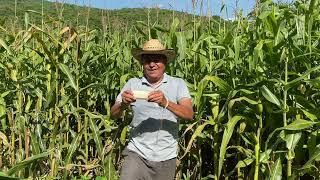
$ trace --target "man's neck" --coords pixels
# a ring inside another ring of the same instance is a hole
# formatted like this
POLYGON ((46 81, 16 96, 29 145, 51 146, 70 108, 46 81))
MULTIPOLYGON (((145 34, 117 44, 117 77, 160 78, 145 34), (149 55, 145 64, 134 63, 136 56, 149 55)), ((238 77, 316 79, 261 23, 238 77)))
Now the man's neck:
POLYGON ((150 79, 146 77, 147 81, 153 86, 157 85, 163 80, 164 76, 163 74, 159 79, 150 79))

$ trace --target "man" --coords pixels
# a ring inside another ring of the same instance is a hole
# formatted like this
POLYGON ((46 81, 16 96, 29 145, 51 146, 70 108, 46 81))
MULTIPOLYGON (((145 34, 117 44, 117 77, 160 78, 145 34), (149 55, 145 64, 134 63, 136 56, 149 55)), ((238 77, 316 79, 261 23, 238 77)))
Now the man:
POLYGON ((173 180, 175 175, 176 159, 178 142, 178 118, 189 120, 193 120, 193 113, 191 97, 185 84, 182 79, 169 76, 165 72, 166 65, 175 58, 175 52, 171 49, 165 49, 163 45, 157 39, 151 39, 144 44, 143 48, 132 49, 132 56, 143 65, 143 70, 144 76, 140 78, 131 78, 124 86, 111 109, 111 116, 114 118, 119 118, 124 110, 131 106, 133 113, 133 118, 131 124, 130 136, 128 145, 123 153, 124 157, 124 163, 120 175, 120 180, 134 180, 138 179, 155 180, 173 180))

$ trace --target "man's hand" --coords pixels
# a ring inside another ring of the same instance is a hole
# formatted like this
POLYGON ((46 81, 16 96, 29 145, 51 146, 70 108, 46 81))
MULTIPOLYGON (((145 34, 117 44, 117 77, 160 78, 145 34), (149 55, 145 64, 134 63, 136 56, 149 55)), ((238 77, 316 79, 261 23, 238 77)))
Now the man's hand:
POLYGON ((122 98, 122 103, 127 106, 129 106, 133 101, 134 103, 135 99, 132 91, 131 90, 127 90, 125 91, 121 94, 122 98))
POLYGON ((166 97, 165 97, 163 92, 159 90, 155 91, 150 92, 150 93, 147 100, 150 102, 154 102, 159 104, 160 106, 165 107, 168 102, 167 101, 166 97))
POLYGON ((160 106, 164 107, 169 110, 182 119, 191 120, 193 119, 193 114, 192 102, 190 98, 184 98, 180 99, 177 103, 169 102, 162 91, 158 90, 157 91, 153 91, 149 94, 148 99, 149 102, 155 102, 159 104, 160 106))

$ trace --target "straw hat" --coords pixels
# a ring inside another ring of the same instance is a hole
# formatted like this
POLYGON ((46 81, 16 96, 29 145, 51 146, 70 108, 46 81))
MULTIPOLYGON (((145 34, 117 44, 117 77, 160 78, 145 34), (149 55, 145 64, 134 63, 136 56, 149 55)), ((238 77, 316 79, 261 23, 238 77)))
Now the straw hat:
POLYGON ((133 57, 141 62, 143 53, 144 54, 156 54, 165 55, 167 58, 167 62, 173 61, 176 55, 175 51, 172 49, 166 49, 161 43, 158 39, 152 39, 148 41, 143 45, 143 48, 133 48, 131 51, 133 57))

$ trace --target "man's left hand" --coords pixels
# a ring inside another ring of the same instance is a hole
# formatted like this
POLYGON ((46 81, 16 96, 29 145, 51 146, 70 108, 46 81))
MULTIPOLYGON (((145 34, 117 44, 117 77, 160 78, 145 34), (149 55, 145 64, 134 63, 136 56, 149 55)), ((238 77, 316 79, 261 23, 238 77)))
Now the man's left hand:
POLYGON ((149 93, 148 100, 150 102, 155 102, 159 104, 161 106, 165 107, 167 103, 167 99, 165 97, 164 93, 162 91, 158 90, 157 91, 153 91, 149 93))

